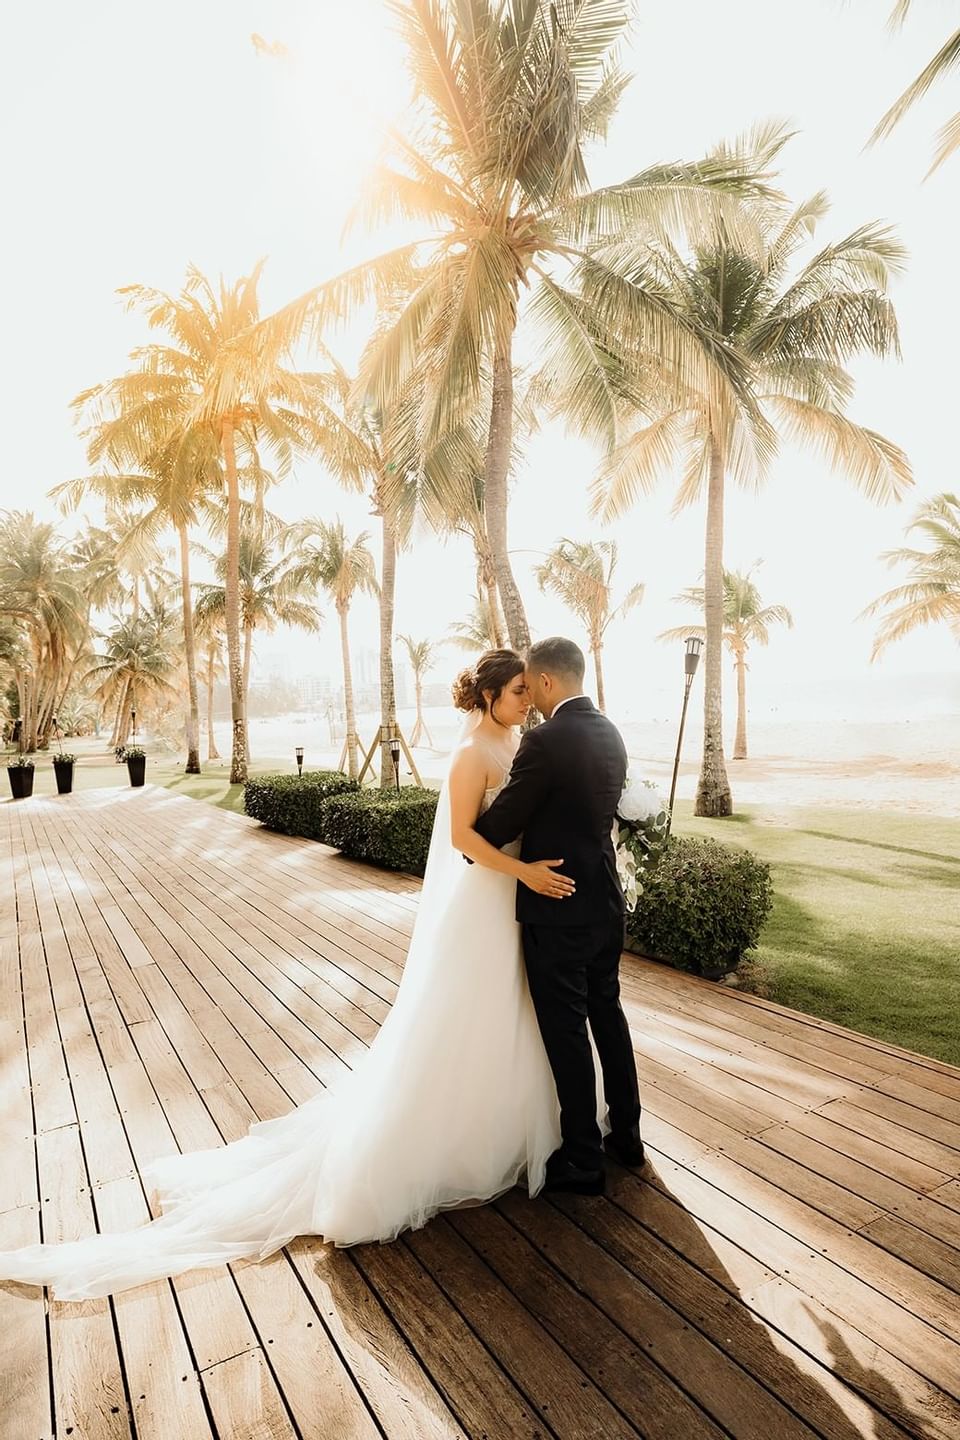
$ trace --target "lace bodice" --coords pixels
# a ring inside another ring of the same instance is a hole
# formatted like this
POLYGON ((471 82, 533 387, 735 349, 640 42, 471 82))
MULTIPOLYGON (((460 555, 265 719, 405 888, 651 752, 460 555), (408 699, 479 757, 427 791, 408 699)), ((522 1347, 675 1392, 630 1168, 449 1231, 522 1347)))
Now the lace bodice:
POLYGON ((506 778, 496 786, 486 788, 484 794, 480 809, 480 814, 485 813, 492 805, 497 797, 506 786, 507 780, 506 778))

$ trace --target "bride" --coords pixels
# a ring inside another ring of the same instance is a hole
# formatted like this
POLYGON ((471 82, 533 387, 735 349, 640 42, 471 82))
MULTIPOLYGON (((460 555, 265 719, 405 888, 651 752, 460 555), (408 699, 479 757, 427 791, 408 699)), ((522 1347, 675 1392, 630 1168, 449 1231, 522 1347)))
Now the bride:
POLYGON ((544 1184, 546 1161, 559 1144, 559 1104, 526 982, 515 910, 516 882, 562 903, 573 883, 554 872, 559 860, 522 863, 515 844, 498 851, 476 834, 474 823, 505 785, 530 702, 521 658, 509 650, 492 650, 454 682, 454 702, 468 717, 439 801, 418 916, 397 998, 375 1041, 354 1071, 284 1117, 252 1126, 247 1137, 219 1149, 169 1157, 148 1168, 143 1179, 160 1201, 162 1216, 134 1231, 0 1252, 0 1278, 48 1286, 59 1300, 83 1300, 186 1271, 251 1256, 265 1257, 298 1235, 315 1234, 338 1246, 393 1239, 404 1229, 418 1227, 443 1208, 488 1201, 523 1180, 532 1197, 544 1184))

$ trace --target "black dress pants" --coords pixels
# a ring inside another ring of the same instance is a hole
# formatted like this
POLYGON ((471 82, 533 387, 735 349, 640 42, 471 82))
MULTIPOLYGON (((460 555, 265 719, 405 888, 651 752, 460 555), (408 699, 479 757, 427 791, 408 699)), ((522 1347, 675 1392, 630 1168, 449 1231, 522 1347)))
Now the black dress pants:
POLYGON ((637 1076, 628 1025, 620 1003, 619 968, 623 937, 623 919, 611 916, 596 924, 571 928, 522 924, 523 951, 532 998, 559 1096, 561 1112, 561 1157, 586 1170, 600 1170, 603 1161, 602 1136, 598 1125, 594 1061, 588 1037, 588 1023, 601 1063, 604 1093, 612 1131, 620 1137, 638 1136, 641 1110, 637 1076))

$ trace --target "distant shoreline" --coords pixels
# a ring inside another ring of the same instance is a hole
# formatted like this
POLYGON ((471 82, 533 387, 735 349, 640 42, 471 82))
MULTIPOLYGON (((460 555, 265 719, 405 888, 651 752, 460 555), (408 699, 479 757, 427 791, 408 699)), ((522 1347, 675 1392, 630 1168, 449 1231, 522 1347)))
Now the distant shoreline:
MULTIPOLYGON (((758 721, 750 726, 750 759, 726 762, 735 800, 740 805, 824 806, 960 818, 960 715, 926 716, 913 721, 758 721)), ((307 768, 333 768, 338 762, 342 742, 330 742, 328 721, 320 714, 294 712, 285 716, 250 718, 251 755, 256 764, 273 761, 291 765, 295 746, 304 745, 307 768)), ((627 720, 621 726, 630 756, 640 772, 669 785, 676 739, 676 724, 663 721, 641 722, 627 720)), ((423 782, 439 784, 461 723, 454 712, 446 707, 424 712, 435 748, 418 748, 414 754, 423 782)), ((698 720, 691 720, 686 733, 678 789, 680 799, 694 798, 701 740, 698 720)), ((377 730, 377 716, 363 715, 357 722, 364 748, 377 730)), ((219 720, 215 726, 219 750, 229 757, 230 725, 219 720)), ((400 726, 409 738, 413 728, 413 711, 400 711, 400 726)), ((732 721, 726 728, 728 757, 733 735, 732 721)))

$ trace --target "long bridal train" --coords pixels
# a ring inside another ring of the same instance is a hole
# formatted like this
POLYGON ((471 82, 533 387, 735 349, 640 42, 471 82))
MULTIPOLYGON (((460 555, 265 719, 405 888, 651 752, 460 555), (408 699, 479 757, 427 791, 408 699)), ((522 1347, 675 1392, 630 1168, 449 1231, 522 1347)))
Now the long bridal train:
POLYGON ((78 1300, 115 1292, 152 1280, 249 1256, 267 1256, 297 1235, 315 1234, 338 1246, 393 1239, 402 1229, 419 1227, 442 1208, 487 1201, 524 1180, 531 1196, 542 1188, 547 1159, 559 1143, 559 1106, 523 970, 513 879, 476 865, 468 866, 449 844, 449 802, 442 792, 415 932, 396 1001, 374 1042, 355 1070, 286 1116, 254 1126, 246 1137, 222 1148, 169 1157, 151 1167, 143 1176, 165 1213, 137 1230, 0 1253, 0 1278, 49 1286, 57 1299, 78 1300))

